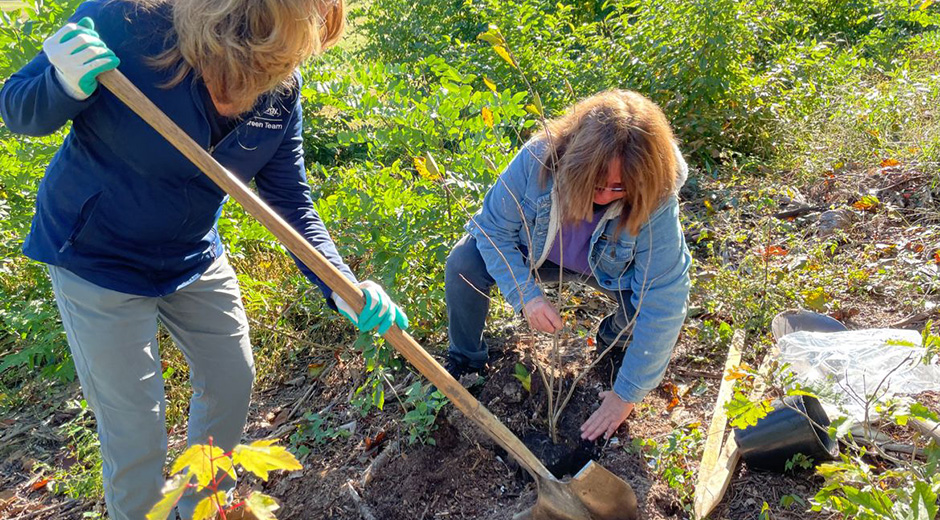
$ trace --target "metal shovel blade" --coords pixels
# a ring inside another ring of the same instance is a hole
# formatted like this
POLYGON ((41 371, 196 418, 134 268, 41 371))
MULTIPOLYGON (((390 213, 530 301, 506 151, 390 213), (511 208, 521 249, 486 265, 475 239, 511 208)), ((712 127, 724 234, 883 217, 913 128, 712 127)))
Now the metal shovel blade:
POLYGON ((531 508, 515 516, 514 520, 636 520, 639 516, 636 496, 631 486, 602 466, 590 461, 568 482, 559 481, 553 477, 541 477, 537 479, 538 497, 536 504, 531 508))

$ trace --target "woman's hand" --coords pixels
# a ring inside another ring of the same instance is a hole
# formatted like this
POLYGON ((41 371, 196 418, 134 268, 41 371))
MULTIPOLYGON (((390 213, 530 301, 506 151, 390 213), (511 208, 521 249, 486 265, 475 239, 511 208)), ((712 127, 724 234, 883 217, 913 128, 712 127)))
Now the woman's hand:
POLYGON ((602 404, 581 427, 581 438, 593 441, 603 434, 605 439, 609 439, 632 412, 635 404, 624 401, 612 391, 604 391, 599 394, 602 404))
POLYGON ((98 33, 94 31, 94 24, 91 18, 85 17, 77 23, 68 23, 43 43, 43 49, 54 68, 57 78, 69 96, 80 101, 88 98, 98 88, 97 76, 106 71, 117 68, 120 61, 101 39, 98 33))
POLYGON ((552 304, 543 297, 539 296, 526 303, 524 307, 524 313, 531 327, 537 330, 548 333, 553 333, 562 329, 564 324, 559 314, 552 304))
POLYGON ((394 323, 402 330, 406 330, 408 326, 408 318, 402 309, 394 303, 389 295, 376 283, 372 281, 364 281, 358 285, 363 293, 365 304, 361 313, 357 315, 350 305, 335 292, 331 295, 339 312, 348 319, 362 332, 367 332, 377 328, 379 335, 384 335, 394 323))

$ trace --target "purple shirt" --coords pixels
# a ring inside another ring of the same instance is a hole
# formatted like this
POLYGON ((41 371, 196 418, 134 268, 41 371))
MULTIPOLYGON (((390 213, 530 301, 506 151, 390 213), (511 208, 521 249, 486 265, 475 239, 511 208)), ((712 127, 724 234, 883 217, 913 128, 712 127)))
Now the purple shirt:
POLYGON ((592 274, 588 261, 588 255, 591 237, 607 208, 605 206, 595 210, 592 220, 563 224, 559 235, 555 237, 552 247, 547 256, 546 260, 578 273, 587 274, 592 274))

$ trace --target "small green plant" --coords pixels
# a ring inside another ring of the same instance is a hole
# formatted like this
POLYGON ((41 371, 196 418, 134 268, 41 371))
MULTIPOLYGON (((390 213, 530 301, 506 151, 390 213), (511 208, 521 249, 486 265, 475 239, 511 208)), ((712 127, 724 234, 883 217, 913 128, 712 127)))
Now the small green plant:
POLYGON ((928 320, 922 332, 922 342, 921 346, 926 350, 923 360, 923 364, 932 364, 936 359, 940 358, 940 331, 935 334, 933 330, 933 320, 928 320))
POLYGON ((842 454, 840 461, 820 465, 816 472, 825 478, 825 485, 812 500, 812 511, 830 511, 840 513, 843 517, 865 520, 908 520, 935 519, 938 513, 937 491, 940 487, 940 476, 937 472, 937 464, 940 459, 940 450, 935 443, 931 443, 926 450, 928 463, 900 467, 882 471, 871 465, 864 457, 867 451, 863 448, 854 454, 842 454))
POLYGON ((627 450, 642 455, 650 467, 677 493, 686 510, 690 512, 695 482, 695 472, 692 465, 699 460, 704 439, 704 433, 698 425, 687 425, 674 430, 661 441, 655 438, 643 439, 635 438, 630 446, 626 446, 627 450))
POLYGON ((210 437, 208 445, 193 445, 177 458, 171 469, 171 478, 163 489, 163 498, 147 513, 147 520, 166 520, 186 490, 191 488, 198 492, 207 490, 210 494, 198 503, 193 516, 193 520, 225 519, 236 510, 243 510, 262 520, 275 520, 274 511, 280 507, 272 497, 258 492, 251 492, 248 496, 229 499, 226 492, 220 488, 226 478, 237 479, 236 465, 267 482, 269 472, 277 470, 301 470, 302 466, 293 455, 283 447, 274 444, 275 440, 259 440, 247 445, 238 444, 232 451, 227 453, 213 444, 210 437))
POLYGON ((435 445, 436 441, 431 435, 436 428, 435 423, 438 414, 446 401, 438 390, 428 395, 425 387, 419 380, 406 389, 406 398, 403 405, 411 410, 406 412, 402 419, 408 431, 408 440, 411 445, 418 442, 435 445))
POLYGON ((514 377, 520 381, 523 387, 527 392, 531 392, 531 374, 522 363, 516 363, 514 370, 514 377))
POLYGON ((770 509, 769 505, 766 501, 762 503, 762 506, 758 516, 758 520, 771 520, 770 509))
POLYGON ((795 472, 800 469, 805 470, 813 468, 813 459, 802 453, 796 453, 784 463, 784 472, 795 472))
POLYGON ((100 496, 104 493, 101 479, 102 463, 99 440, 96 434, 94 417, 86 402, 83 400, 68 402, 67 410, 78 412, 76 416, 59 427, 57 432, 67 440, 67 460, 75 461, 66 467, 46 467, 52 474, 51 481, 54 482, 54 490, 71 498, 78 499, 100 496))
POLYGON ((782 496, 779 502, 780 506, 785 508, 789 508, 795 504, 805 508, 807 505, 806 501, 803 498, 796 494, 791 493, 782 496))
POLYGON ((336 428, 330 425, 329 421, 331 417, 329 414, 323 415, 319 413, 308 412, 303 415, 303 422, 297 425, 297 430, 289 436, 289 442, 293 452, 300 458, 310 453, 310 446, 321 446, 333 441, 350 436, 350 430, 336 428))

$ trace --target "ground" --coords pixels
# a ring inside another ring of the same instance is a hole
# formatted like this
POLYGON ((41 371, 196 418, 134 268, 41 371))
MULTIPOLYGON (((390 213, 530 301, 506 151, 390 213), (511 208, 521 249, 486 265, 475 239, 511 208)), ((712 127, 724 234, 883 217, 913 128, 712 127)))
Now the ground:
MULTIPOLYGON (((579 383, 559 426, 563 454, 590 456, 632 485, 638 497, 643 519, 687 519, 705 429, 721 382, 727 338, 716 324, 749 329, 744 359, 755 366, 767 355, 770 338, 765 316, 796 301, 818 306, 851 328, 893 327, 921 329, 927 319, 937 316, 940 258, 931 258, 940 248, 936 200, 939 195, 935 180, 914 172, 884 166, 827 178, 799 189, 778 183, 729 186, 705 179, 683 192, 687 237, 697 261, 690 315, 662 385, 651 393, 611 441, 587 445, 578 441, 577 429, 598 404, 597 393, 610 386, 611 359, 600 360, 579 383), (833 235, 821 230, 820 212, 832 207, 851 215, 833 235), (805 265, 816 266, 814 273, 791 279, 805 265), (770 200, 756 209, 747 198, 770 200), (747 285, 741 281, 749 276, 766 284, 747 285), (764 322, 745 319, 764 311, 764 322), (876 206, 864 195, 877 195, 876 206)), ((348 403, 364 375, 364 364, 340 343, 326 349, 305 351, 258 387, 251 409, 247 439, 278 438, 295 449, 303 447, 303 470, 272 475, 268 482, 244 480, 241 487, 261 489, 280 500, 279 518, 380 519, 509 519, 535 502, 533 482, 507 455, 451 405, 445 406, 434 423, 433 443, 409 443, 408 427, 401 421, 404 393, 417 377, 402 370, 388 383, 385 409, 363 416, 348 403)), ((37 408, 19 410, 0 419, 0 517, 14 519, 76 519, 92 517, 103 508, 101 502, 73 500, 51 493, 50 468, 76 464, 75 441, 59 427, 89 414, 67 404, 80 398, 77 386, 52 387, 37 408)), ((577 469, 586 459, 568 460, 544 446, 546 392, 533 360, 546 360, 552 340, 532 335, 524 323, 503 314, 489 325, 487 335, 493 356, 484 381, 467 380, 477 398, 519 436, 528 440, 546 465, 557 461, 577 469), (529 372, 531 387, 526 391, 516 370, 519 363, 529 372)), ((750 470, 742 464, 714 518, 758 519, 766 502, 772 518, 822 519, 832 515, 805 512, 822 481, 809 470, 784 475, 750 470)), ((572 288, 564 314, 573 332, 561 343, 560 353, 566 385, 592 363, 595 355, 590 330, 612 303, 583 288, 572 288)), ((919 396, 935 412, 940 411, 936 392, 919 396)), ((184 431, 171 431, 171 450, 183 446, 184 431)), ((912 442, 909 433, 889 430, 899 442, 912 442)))

